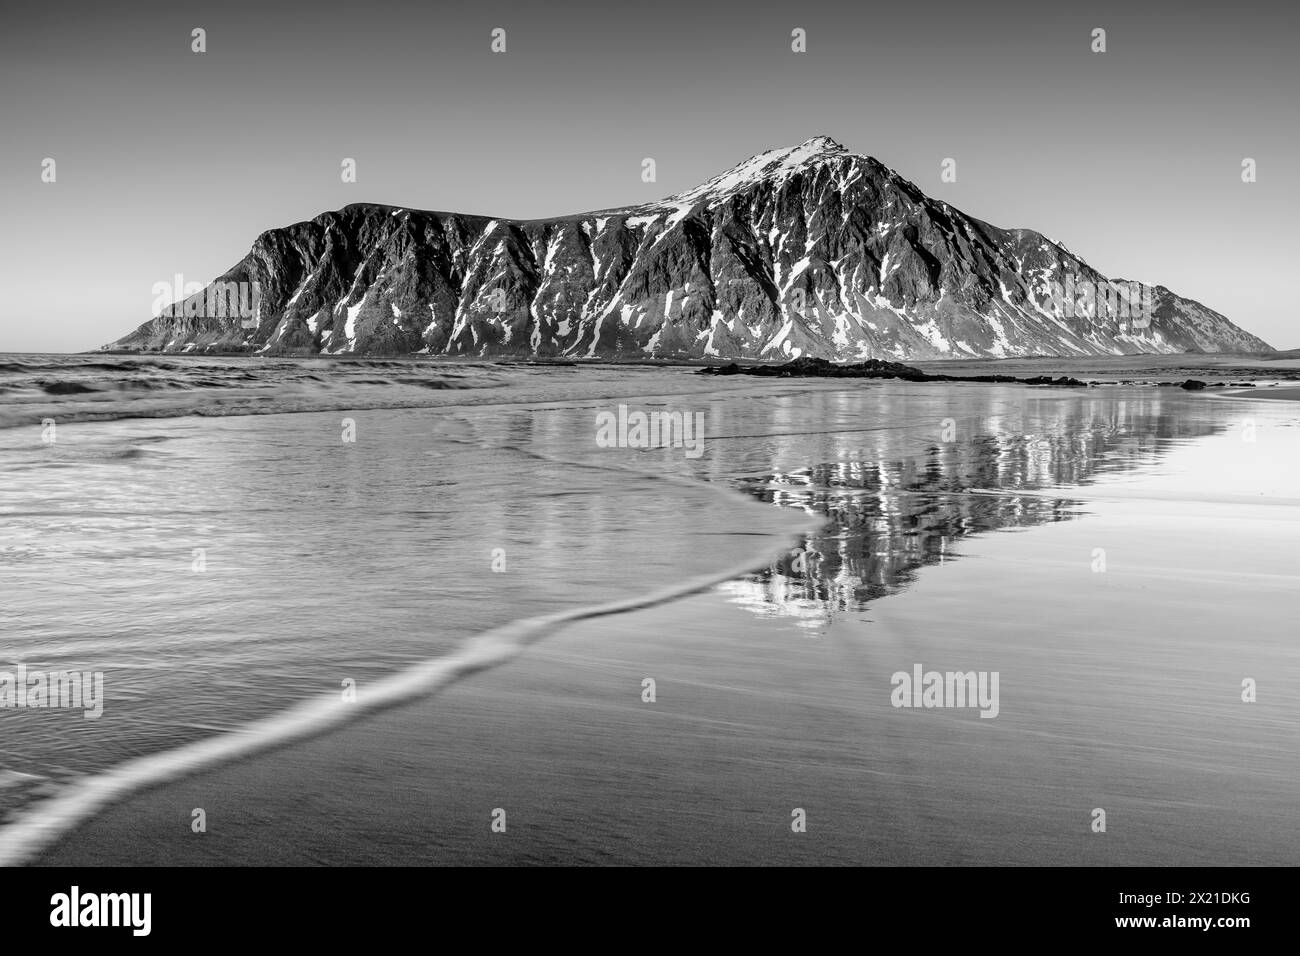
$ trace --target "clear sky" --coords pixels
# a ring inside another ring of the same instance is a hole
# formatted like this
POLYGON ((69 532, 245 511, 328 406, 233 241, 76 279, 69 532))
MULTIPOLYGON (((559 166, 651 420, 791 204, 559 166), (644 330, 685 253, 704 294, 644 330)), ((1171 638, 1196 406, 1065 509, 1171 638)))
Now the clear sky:
POLYGON ((1279 348, 1300 347, 1300 322, 1291 289, 1298 249, 1294 223, 1300 204, 1300 5, 1236 3, 1203 10, 1184 3, 993 4, 821 2, 475 3, 304 3, 29 3, 7 13, 0 35, 0 283, 0 351, 72 351, 97 347, 150 318, 157 282, 209 280, 242 258, 259 232, 359 200, 526 219, 652 200, 690 187, 755 153, 823 134, 892 166, 927 192, 999 226, 1034 228, 1065 244, 1107 275, 1163 284, 1216 310, 1279 348), (190 52, 194 27, 207 30, 207 53, 190 52), (658 182, 641 182, 642 158, 656 159, 658 182), (356 159, 357 183, 341 183, 340 162, 356 159), (1258 182, 1240 181, 1244 157, 1257 160, 1258 182), (491 30, 506 29, 506 53, 490 52, 491 30), (957 182, 940 182, 941 161, 957 160, 957 182), (1107 52, 1091 53, 1091 31, 1107 30, 1107 52), (789 49, 795 27, 807 30, 807 53, 789 49), (56 182, 40 181, 45 157, 56 161, 56 182))

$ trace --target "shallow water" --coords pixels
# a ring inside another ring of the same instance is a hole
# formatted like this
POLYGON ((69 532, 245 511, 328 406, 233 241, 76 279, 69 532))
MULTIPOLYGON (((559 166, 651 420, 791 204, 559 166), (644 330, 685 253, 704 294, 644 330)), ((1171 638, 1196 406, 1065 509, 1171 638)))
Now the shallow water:
MULTIPOLYGON (((745 502, 719 510, 717 496, 635 473, 540 458, 549 442, 545 434, 524 434, 510 425, 485 438, 471 420, 421 409, 350 413, 356 441, 345 443, 339 415, 321 414, 68 425, 50 446, 17 429, 0 433, 4 658, 0 670, 103 672, 107 701, 97 720, 68 709, 6 709, 0 767, 6 774, 8 808, 86 773, 228 730, 307 698, 334 693, 350 680, 360 687, 405 665, 450 652, 470 636, 514 619, 619 597, 706 570, 711 538, 727 538, 745 502)), ((759 515, 751 528, 781 529, 781 516, 759 515)))
MULTIPOLYGON (((921 751, 967 766, 954 741, 992 724, 988 765, 1023 772, 1041 737, 1054 734, 1075 752, 1086 730, 1137 732, 1144 706, 1157 703, 1170 781, 1217 761, 1224 773, 1246 772, 1227 757, 1248 750, 1262 764, 1269 806, 1300 786, 1300 768, 1282 743, 1300 730, 1294 690, 1300 671, 1289 633, 1300 604, 1300 417, 1293 406, 1123 387, 1089 392, 984 386, 710 380, 679 369, 498 369, 465 371, 492 380, 469 404, 241 417, 189 417, 59 424, 52 443, 32 420, 0 432, 0 571, 5 652, 0 665, 104 672, 107 700, 99 720, 56 709, 0 711, 0 804, 12 811, 86 774, 236 728, 290 705, 451 652, 471 635, 522 617, 629 596, 720 568, 767 549, 771 561, 715 590, 741 616, 724 618, 731 655, 707 667, 717 685, 780 686, 787 676, 744 657, 744 619, 755 615, 800 639, 842 649, 838 679, 865 690, 868 710, 889 717, 889 674, 916 664, 1002 672, 1004 698, 998 720, 922 711, 890 746, 911 740, 932 783, 945 771, 921 751), (708 423, 702 457, 679 449, 599 448, 594 419, 622 396, 628 406, 703 412, 708 423), (1250 674, 1270 675, 1268 702, 1229 706, 1250 674), (665 477, 733 490, 728 499, 665 477), (783 545, 793 530, 809 531, 794 552, 783 545), (953 738, 952 720, 977 722, 953 738), (345 441, 345 417, 355 422, 355 441, 345 441)), ((839 752, 836 772, 852 770, 854 757, 839 752)), ((580 675, 560 694, 582 695, 580 675)), ((275 396, 274 374, 258 384, 275 396)))

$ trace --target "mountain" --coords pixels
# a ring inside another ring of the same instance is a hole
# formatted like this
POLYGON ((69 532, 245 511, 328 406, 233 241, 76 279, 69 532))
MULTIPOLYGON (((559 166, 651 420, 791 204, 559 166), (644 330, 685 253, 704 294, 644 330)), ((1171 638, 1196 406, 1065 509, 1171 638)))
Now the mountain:
POLYGON ((996 228, 933 198, 873 158, 851 153, 828 137, 816 137, 800 145, 762 153, 690 191, 653 203, 553 219, 521 221, 359 203, 260 235, 245 258, 205 288, 105 348, 180 352, 233 351, 285 354, 420 354, 769 359, 814 356, 839 360, 1122 354, 1144 352, 1268 351, 1268 345, 1204 306, 1159 287, 1105 278, 1060 244, 1030 230, 996 228), (248 318, 221 307, 235 287, 244 290, 248 318))

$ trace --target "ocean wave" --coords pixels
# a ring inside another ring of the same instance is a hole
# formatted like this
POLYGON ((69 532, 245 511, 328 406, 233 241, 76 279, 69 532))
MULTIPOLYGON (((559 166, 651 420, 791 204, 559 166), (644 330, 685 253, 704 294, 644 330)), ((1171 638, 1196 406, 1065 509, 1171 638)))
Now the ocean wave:
MULTIPOLYGON (((657 607, 709 589, 768 565, 774 556, 792 548, 809 528, 783 534, 771 533, 769 543, 742 562, 630 597, 517 620, 472 636, 452 654, 426 659, 370 684, 353 702, 343 703, 339 694, 304 701, 272 716, 250 722, 228 732, 167 751, 136 758, 68 784, 55 795, 24 808, 0 828, 0 867, 26 864, 102 810, 138 792, 265 751, 316 737, 373 713, 440 692, 466 676, 506 663, 540 640, 573 623, 657 607)), ((666 473, 651 473, 621 466, 571 461, 512 444, 498 446, 567 467, 612 471, 674 484, 694 492, 716 495, 732 506, 747 504, 747 496, 729 487, 666 473)), ((447 439, 464 444, 475 444, 465 439, 447 439)))
POLYGON ((54 382, 38 382, 37 384, 45 394, 56 395, 83 394, 101 391, 100 389, 74 381, 56 381, 54 382))

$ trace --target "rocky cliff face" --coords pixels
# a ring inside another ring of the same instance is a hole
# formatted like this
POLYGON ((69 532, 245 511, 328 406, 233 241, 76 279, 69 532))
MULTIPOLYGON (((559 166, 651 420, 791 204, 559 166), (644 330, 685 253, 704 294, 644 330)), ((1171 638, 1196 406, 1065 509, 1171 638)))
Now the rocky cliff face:
POLYGON ((1104 277, 1061 245, 1031 231, 997 229, 930 197, 873 158, 855 155, 825 137, 751 158, 700 187, 656 203, 547 220, 519 221, 359 204, 260 235, 247 256, 213 284, 106 348, 198 352, 503 355, 539 356, 787 359, 806 355, 842 360, 1268 350, 1267 345, 1208 308, 1166 290, 1104 277), (235 288, 245 291, 247 315, 225 306, 235 288))

